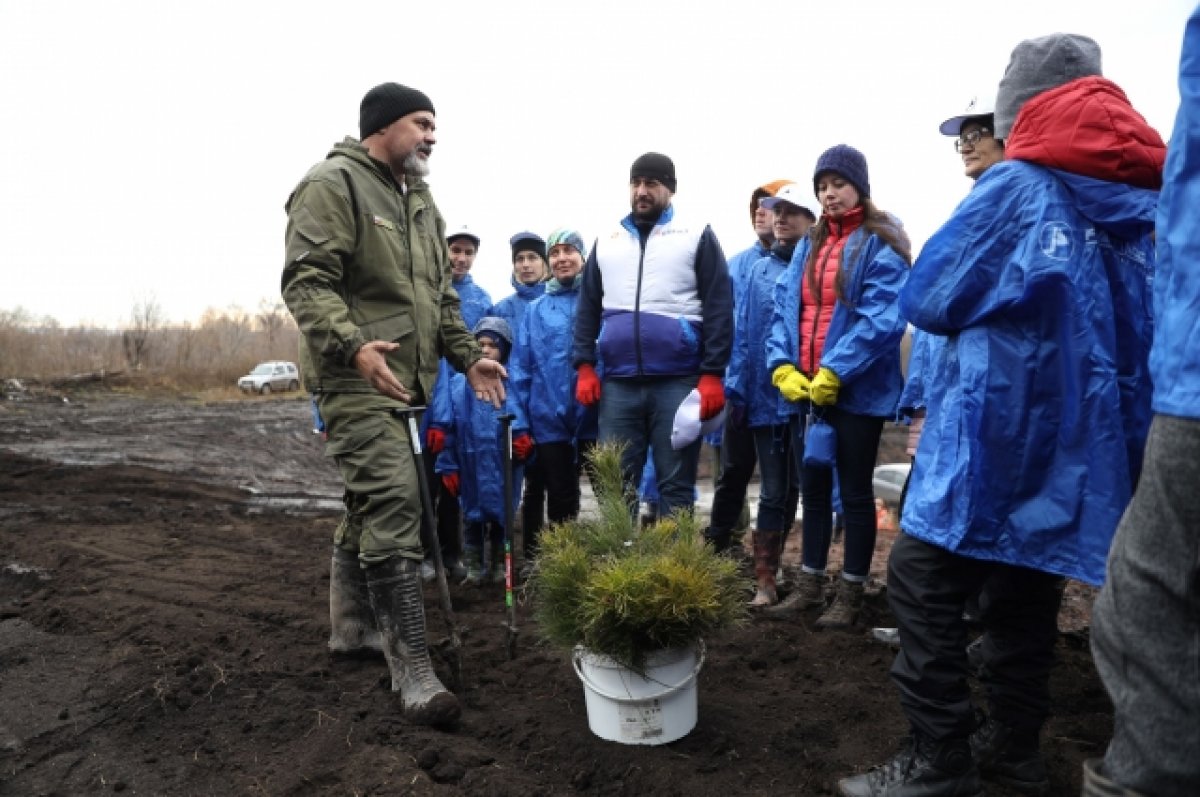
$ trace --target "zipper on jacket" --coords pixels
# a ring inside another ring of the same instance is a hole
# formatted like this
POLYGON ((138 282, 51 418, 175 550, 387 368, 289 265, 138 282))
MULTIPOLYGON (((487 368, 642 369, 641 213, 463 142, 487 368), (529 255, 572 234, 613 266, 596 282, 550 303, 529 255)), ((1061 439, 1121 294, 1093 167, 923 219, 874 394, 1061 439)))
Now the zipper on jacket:
POLYGON ((634 337, 637 368, 637 376, 643 376, 643 364, 640 329, 640 305, 644 260, 645 252, 648 240, 654 229, 652 225, 643 238, 640 230, 638 228, 640 249, 634 312, 634 337))
MULTIPOLYGON (((810 364, 817 364, 815 349, 817 333, 821 309, 823 304, 823 284, 826 271, 826 266, 838 239, 840 241, 842 225, 838 223, 838 235, 827 249, 823 259, 818 265, 818 279, 816 295, 816 306, 810 339, 810 364)), ((815 375, 819 370, 819 366, 809 375, 815 375)), ((831 221, 831 226, 837 222, 831 221)))

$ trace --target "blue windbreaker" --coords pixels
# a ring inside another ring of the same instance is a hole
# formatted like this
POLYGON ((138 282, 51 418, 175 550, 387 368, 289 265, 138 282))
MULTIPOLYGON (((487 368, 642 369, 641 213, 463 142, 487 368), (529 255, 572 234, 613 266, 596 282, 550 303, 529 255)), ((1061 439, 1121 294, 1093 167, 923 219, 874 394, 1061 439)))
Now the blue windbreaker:
POLYGON ((517 331, 513 357, 510 361, 510 387, 530 424, 530 431, 536 443, 572 442, 597 439, 597 406, 584 407, 575 400, 576 373, 571 362, 574 323, 582 278, 580 274, 569 289, 553 279, 546 285, 545 294, 531 303, 517 331))
POLYGON ((737 315, 740 311, 750 279, 750 271, 759 259, 770 255, 770 249, 763 245, 761 241, 757 241, 752 246, 730 257, 727 264, 729 274, 731 282, 734 310, 734 321, 736 329, 737 315))
POLYGON ((778 390, 771 382, 772 373, 763 357, 771 331, 771 322, 774 310, 776 283, 789 264, 773 251, 767 255, 758 259, 747 271, 747 286, 738 305, 738 314, 735 325, 734 346, 726 376, 725 391, 730 402, 746 407, 746 425, 753 428, 787 423, 789 415, 794 413, 793 405, 783 400, 778 390))
MULTIPOLYGON (((908 276, 909 268, 905 260, 878 237, 859 227, 850 235, 843 250, 843 257, 853 258, 847 295, 854 307, 849 307, 839 299, 834 309, 819 364, 831 369, 841 380, 836 406, 852 414, 893 418, 902 386, 899 344, 906 326, 897 305, 897 295, 908 276)), ((781 364, 799 363, 799 328, 801 313, 801 280, 812 242, 806 237, 795 250, 791 262, 775 284, 772 319, 765 359, 769 375, 781 364)), ((788 414, 797 413, 798 407, 790 406, 788 414)))
MULTIPOLYGON (((453 422, 447 431, 446 445, 435 462, 436 473, 458 472, 460 476, 460 491, 459 500, 465 523, 492 521, 502 525, 505 521, 502 425, 499 419, 500 413, 490 403, 478 400, 464 374, 454 373, 448 381, 453 422)), ((513 462, 511 506, 514 514, 519 503, 523 482, 523 464, 513 462)), ((506 401, 506 410, 517 416, 512 425, 514 437, 528 428, 515 402, 506 401)))
POLYGON ((923 330, 917 329, 912 333, 906 379, 898 402, 897 411, 898 416, 910 415, 916 410, 926 409, 929 394, 937 389, 938 374, 933 370, 933 364, 941 360, 940 350, 946 345, 945 337, 938 335, 934 335, 923 330))
POLYGON ((938 388, 926 394, 927 412, 901 524, 908 534, 965 556, 1034 568, 1099 585, 1110 540, 1131 493, 1149 420, 1146 358, 1151 337, 1150 290, 1154 254, 1149 237, 1157 192, 1070 174, 1019 161, 1005 161, 985 172, 945 225, 925 245, 900 296, 901 310, 916 327, 949 338, 931 366, 938 388))
POLYGON ((514 293, 496 303, 487 314, 504 318, 515 332, 518 328, 530 303, 543 295, 546 287, 546 282, 538 282, 531 285, 526 285, 517 280, 515 276, 511 278, 511 283, 514 289, 514 293))
POLYGON ((1196 214, 1200 208, 1200 95, 1200 14, 1199 10, 1188 20, 1181 59, 1179 85, 1181 99, 1167 157, 1157 219, 1158 264, 1155 282, 1155 303, 1158 325, 1150 360, 1154 384, 1153 410, 1157 413, 1200 420, 1200 217, 1196 214))
MULTIPOLYGON (((430 409, 423 419, 423 431, 430 426, 448 431, 453 421, 449 414, 452 410, 453 403, 449 393, 451 378, 455 372, 444 357, 440 362, 437 381, 434 387, 434 395, 429 398, 430 409)), ((461 280, 453 281, 452 285, 461 300, 460 312, 467 330, 473 329, 480 319, 489 314, 492 303, 490 295, 467 274, 461 280)))

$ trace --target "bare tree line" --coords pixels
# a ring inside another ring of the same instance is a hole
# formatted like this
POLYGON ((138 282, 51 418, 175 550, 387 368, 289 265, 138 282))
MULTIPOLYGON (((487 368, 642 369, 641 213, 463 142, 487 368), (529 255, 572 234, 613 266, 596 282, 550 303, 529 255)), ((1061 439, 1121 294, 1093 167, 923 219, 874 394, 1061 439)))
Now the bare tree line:
POLYGON ((299 337, 295 324, 282 302, 263 300, 254 314, 238 308, 206 311, 196 323, 169 324, 157 302, 152 298, 135 301, 125 328, 115 330, 96 327, 64 327, 51 317, 38 318, 23 309, 0 310, 0 379, 52 380, 75 374, 102 373, 136 373, 151 381, 183 388, 232 386, 258 362, 275 359, 296 361, 299 337))

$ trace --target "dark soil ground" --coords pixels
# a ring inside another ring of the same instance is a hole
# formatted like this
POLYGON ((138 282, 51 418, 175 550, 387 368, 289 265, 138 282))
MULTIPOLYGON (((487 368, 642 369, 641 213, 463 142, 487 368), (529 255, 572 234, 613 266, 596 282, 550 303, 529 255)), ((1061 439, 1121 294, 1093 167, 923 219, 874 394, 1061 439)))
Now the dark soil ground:
MULTIPOLYGON (((518 656, 506 659, 502 595, 493 589, 453 589, 456 613, 466 627, 463 723, 452 733, 411 726, 398 715, 382 660, 341 660, 326 653, 328 559, 339 485, 309 430, 307 404, 299 398, 206 403, 100 394, 73 397, 27 395, 0 403, 0 737, 0 794, 307 795, 832 795, 837 778, 881 762, 893 753, 906 730, 887 672, 893 653, 870 638, 869 627, 888 624, 885 599, 875 583, 863 627, 852 633, 814 632, 811 616, 798 623, 754 622, 708 642, 708 657, 699 679, 699 722, 692 733, 669 746, 637 747, 601 741, 588 730, 582 688, 565 653, 539 645, 526 605, 521 607, 518 656)), ((1089 591, 1071 586, 1052 684, 1054 711, 1043 740, 1055 795, 1078 794, 1081 761, 1102 751, 1111 730, 1111 709, 1086 649, 1089 591)), ((435 641, 446 633, 433 588, 426 590, 430 632, 435 641)), ((883 570, 889 540, 882 537, 876 567, 883 570)), ((434 659, 445 680, 449 670, 440 656, 434 659)), ((989 785, 987 795, 1009 794, 989 785)))

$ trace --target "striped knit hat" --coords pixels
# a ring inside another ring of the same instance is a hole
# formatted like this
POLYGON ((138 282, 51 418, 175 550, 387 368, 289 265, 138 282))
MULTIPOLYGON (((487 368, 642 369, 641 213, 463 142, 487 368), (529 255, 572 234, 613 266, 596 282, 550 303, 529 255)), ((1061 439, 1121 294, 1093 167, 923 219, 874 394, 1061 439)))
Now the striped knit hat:
POLYGON ((579 232, 573 229, 567 228, 559 228, 549 235, 546 242, 546 249, 548 253, 554 246, 562 244, 568 245, 574 247, 580 254, 586 261, 587 255, 587 251, 582 238, 579 232))

